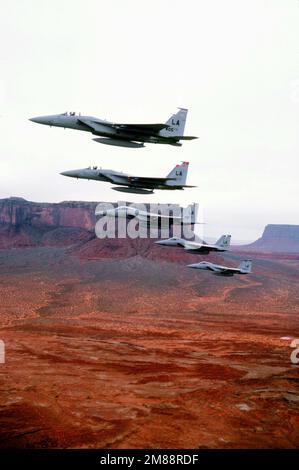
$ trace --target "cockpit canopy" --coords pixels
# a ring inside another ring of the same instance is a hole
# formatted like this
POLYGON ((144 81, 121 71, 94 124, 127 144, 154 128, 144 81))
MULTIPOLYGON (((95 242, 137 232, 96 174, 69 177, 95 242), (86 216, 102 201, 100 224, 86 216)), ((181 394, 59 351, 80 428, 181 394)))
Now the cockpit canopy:
POLYGON ((78 116, 76 115, 80 116, 81 115, 80 111, 79 113, 74 112, 76 111, 70 111, 72 112, 65 111, 67 112, 60 114, 63 116, 78 116))

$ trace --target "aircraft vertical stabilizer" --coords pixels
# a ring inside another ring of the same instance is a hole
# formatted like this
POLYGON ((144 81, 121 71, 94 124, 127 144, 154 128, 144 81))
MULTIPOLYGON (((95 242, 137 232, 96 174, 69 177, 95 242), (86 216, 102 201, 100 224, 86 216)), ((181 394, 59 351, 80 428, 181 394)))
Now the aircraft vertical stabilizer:
POLYGON ((239 268, 242 272, 250 273, 251 271, 252 265, 252 261, 250 260, 244 260, 240 263, 239 268))
POLYGON ((219 247, 228 249, 230 245, 231 237, 231 235, 222 235, 216 243, 215 245, 219 247))
POLYGON ((167 126, 165 129, 161 130, 159 134, 164 137, 170 137, 183 136, 187 117, 188 110, 184 108, 179 108, 179 110, 176 114, 172 115, 168 121, 166 122, 167 126))
POLYGON ((169 186, 183 186, 186 184, 189 162, 182 162, 179 166, 179 164, 175 166, 173 170, 167 175, 167 178, 173 178, 173 180, 172 181, 168 181, 167 184, 169 186))

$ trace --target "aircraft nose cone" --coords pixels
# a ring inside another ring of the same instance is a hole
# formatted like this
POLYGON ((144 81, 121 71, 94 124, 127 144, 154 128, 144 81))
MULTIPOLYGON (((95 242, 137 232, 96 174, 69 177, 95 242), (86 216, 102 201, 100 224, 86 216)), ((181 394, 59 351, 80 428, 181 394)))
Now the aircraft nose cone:
POLYGON ((75 177, 77 173, 74 171, 63 171, 65 172, 61 172, 60 175, 70 177, 75 177))
POLYGON ((43 118, 40 116, 36 117, 33 117, 29 119, 31 121, 37 123, 43 123, 43 118))
POLYGON ((165 243, 166 245, 165 240, 158 240, 160 241, 156 241, 155 244, 161 245, 165 245, 165 243))
POLYGON ((187 265, 187 267, 192 268, 198 268, 198 263, 194 263, 196 264, 191 264, 187 265))
POLYGON ((39 116, 35 117, 29 118, 29 120, 36 123, 45 124, 49 125, 50 124, 50 120, 48 116, 39 116))

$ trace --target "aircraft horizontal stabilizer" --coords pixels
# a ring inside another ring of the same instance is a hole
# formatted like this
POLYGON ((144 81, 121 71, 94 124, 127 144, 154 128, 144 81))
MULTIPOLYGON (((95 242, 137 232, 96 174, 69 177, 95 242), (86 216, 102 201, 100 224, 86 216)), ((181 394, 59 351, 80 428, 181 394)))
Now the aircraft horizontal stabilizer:
POLYGON ((176 139, 181 140, 192 140, 197 139, 200 137, 192 136, 175 136, 176 139))
POLYGON ((168 181, 174 181, 177 179, 173 178, 169 178, 149 177, 141 177, 130 176, 128 178, 130 182, 130 183, 135 182, 139 184, 143 184, 141 183, 148 184, 164 184, 168 181))
POLYGON ((140 132, 153 132, 155 133, 167 127, 167 124, 117 124, 113 123, 111 127, 117 129, 140 132))

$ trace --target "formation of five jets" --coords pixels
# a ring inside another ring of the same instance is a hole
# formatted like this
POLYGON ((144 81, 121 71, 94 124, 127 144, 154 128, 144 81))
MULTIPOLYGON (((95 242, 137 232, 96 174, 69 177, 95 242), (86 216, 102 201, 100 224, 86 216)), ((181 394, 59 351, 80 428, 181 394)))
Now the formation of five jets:
MULTIPOLYGON (((90 132, 97 137, 92 139, 98 143, 109 145, 133 148, 139 148, 144 147, 144 143, 163 144, 175 146, 182 146, 181 140, 192 140, 198 138, 194 136, 184 136, 184 133, 188 110, 180 107, 178 112, 170 117, 165 124, 133 124, 115 123, 90 116, 83 116, 74 112, 30 118, 33 122, 41 124, 90 132)), ((153 194, 155 189, 164 190, 181 190, 192 187, 186 184, 189 162, 184 162, 177 166, 165 177, 139 177, 108 169, 103 169, 96 167, 92 167, 76 170, 65 171, 60 174, 68 177, 106 182, 117 185, 111 189, 122 192, 140 194, 153 194)), ((208 254, 212 252, 224 252, 229 248, 231 235, 224 235, 213 245, 188 241, 177 237, 155 242, 163 246, 173 246, 180 247, 189 252, 201 254, 208 254)), ((251 272, 251 260, 243 260, 238 268, 232 268, 211 263, 205 261, 187 266, 189 267, 209 271, 216 275, 229 276, 236 274, 247 274, 251 272)))

